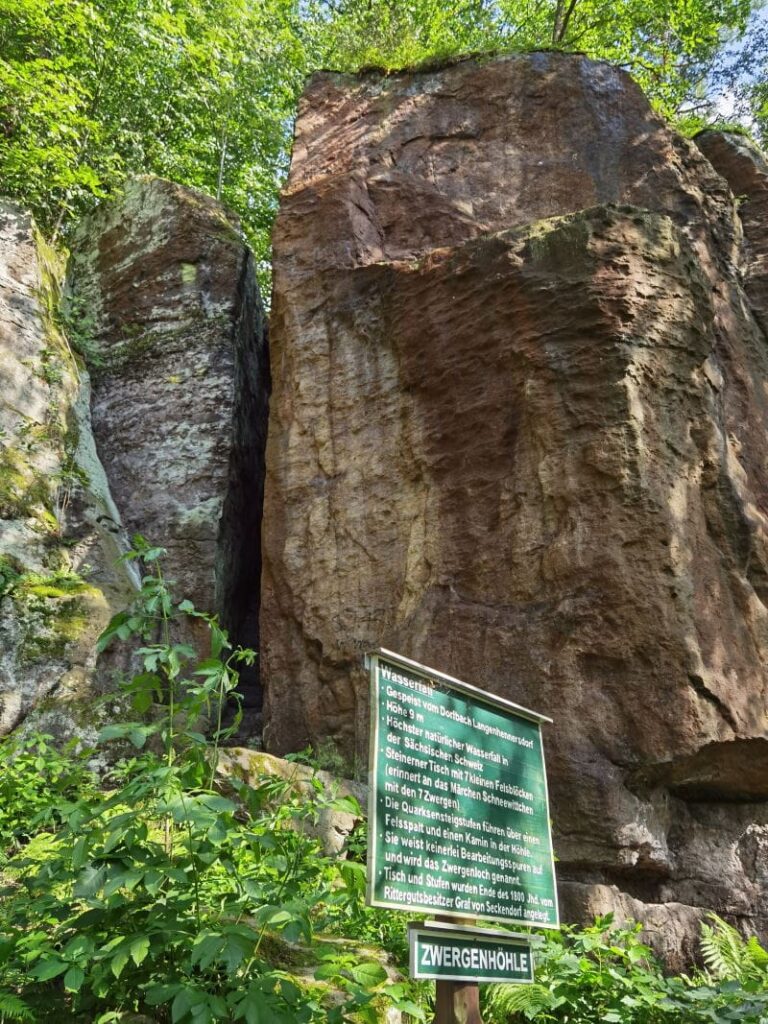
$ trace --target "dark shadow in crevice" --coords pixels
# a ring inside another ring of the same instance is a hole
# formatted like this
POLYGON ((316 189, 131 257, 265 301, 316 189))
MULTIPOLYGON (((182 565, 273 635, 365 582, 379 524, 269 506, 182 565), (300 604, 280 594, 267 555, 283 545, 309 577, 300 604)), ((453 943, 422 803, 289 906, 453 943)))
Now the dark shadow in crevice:
MULTIPOLYGON (((271 390, 267 322, 255 275, 253 256, 249 251, 244 261, 238 291, 237 316, 233 326, 233 342, 235 354, 233 421, 228 485, 219 526, 216 574, 217 585, 216 604, 221 623, 228 632, 233 645, 258 650, 261 570, 261 526, 263 506, 269 398, 271 390)), ((239 690, 242 698, 243 719, 236 739, 242 742, 260 737, 263 695, 257 659, 253 666, 241 666, 239 690)))

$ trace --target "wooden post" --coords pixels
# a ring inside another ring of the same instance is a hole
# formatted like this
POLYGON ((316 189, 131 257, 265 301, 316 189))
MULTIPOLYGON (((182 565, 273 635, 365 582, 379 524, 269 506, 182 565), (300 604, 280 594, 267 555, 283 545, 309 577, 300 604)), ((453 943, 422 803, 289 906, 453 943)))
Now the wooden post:
MULTIPOLYGON (((483 1024, 479 1002, 479 984, 475 982, 463 982, 439 980, 436 983, 436 1002, 434 1024, 483 1024)), ((474 927, 477 923, 475 919, 459 919, 436 915, 435 920, 474 927)))
POLYGON ((436 981, 436 1003, 435 1024, 483 1024, 480 1012, 479 999, 479 984, 474 982, 436 981))

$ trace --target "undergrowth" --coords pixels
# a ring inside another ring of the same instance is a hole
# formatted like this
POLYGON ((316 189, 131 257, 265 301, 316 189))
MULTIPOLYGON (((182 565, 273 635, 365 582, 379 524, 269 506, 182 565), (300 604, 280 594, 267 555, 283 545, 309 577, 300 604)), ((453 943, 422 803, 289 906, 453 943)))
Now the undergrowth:
POLYGON ((585 929, 567 927, 548 937, 536 952, 536 982, 525 986, 495 985, 488 988, 484 1020, 489 1024, 520 1024, 533 1020, 542 1024, 696 1024, 768 1024, 768 955, 753 936, 746 942, 735 929, 712 913, 709 924, 704 924, 701 948, 705 967, 691 975, 667 976, 649 947, 640 940, 641 925, 616 926, 611 915, 604 916, 585 929))
POLYGON ((100 780, 87 768, 91 751, 55 750, 48 737, 34 736, 4 742, 1 752, 0 841, 3 851, 0 903, 0 1020, 48 1021, 53 1017, 91 1024, 113 1024, 139 1013, 161 1024, 209 1024, 220 1020, 251 1023, 376 1022, 385 1006, 397 1006, 424 1020, 408 984, 391 981, 375 950, 366 950, 360 939, 386 940, 405 925, 381 927, 380 914, 363 910, 360 863, 325 857, 308 828, 328 808, 361 813, 355 801, 330 797, 318 780, 311 800, 288 780, 265 776, 251 785, 227 779, 227 796, 220 791, 216 772, 218 747, 238 725, 222 728, 225 706, 236 699, 237 666, 252 661, 255 654, 232 646, 217 620, 174 598, 160 568, 162 552, 139 539, 128 557, 140 559, 146 571, 135 605, 113 619, 99 643, 102 649, 114 641, 137 641, 141 670, 124 686, 136 718, 104 727, 100 740, 126 752, 100 780), (178 637, 190 617, 204 623, 210 638, 210 657, 202 659, 178 637), (352 929, 356 943, 337 941, 352 929))
MULTIPOLYGON (((256 657, 252 651, 232 647, 217 620, 174 598, 161 569, 163 551, 138 538, 128 558, 139 559, 145 574, 134 606, 114 618, 98 644, 135 643, 141 670, 124 686, 134 718, 104 727, 99 742, 113 747, 112 757, 70 745, 60 750, 47 735, 23 735, 0 742, 0 1022, 99 1024, 201 1024, 244 1021, 248 1024, 375 1024, 394 1006, 410 1021, 426 1021, 431 1014, 432 984, 407 981, 406 915, 365 906, 365 822, 350 836, 342 858, 325 856, 311 828, 329 808, 363 816, 355 800, 330 795, 319 778, 313 777, 311 798, 291 780, 264 774, 249 783, 217 774, 218 750, 240 723, 224 728, 227 706, 237 705, 237 668, 256 657), (181 639, 191 619, 208 630, 211 656, 202 658, 181 639), (98 777, 90 765, 111 763, 98 777)), ((489 986, 484 992, 486 1024, 517 1024, 530 1020, 560 1024, 768 1024, 768 955, 754 938, 748 941, 714 915, 703 929, 702 954, 706 968, 691 976, 667 977, 634 926, 617 927, 609 916, 582 930, 567 928, 550 935, 536 948, 536 982, 522 986, 489 986)))

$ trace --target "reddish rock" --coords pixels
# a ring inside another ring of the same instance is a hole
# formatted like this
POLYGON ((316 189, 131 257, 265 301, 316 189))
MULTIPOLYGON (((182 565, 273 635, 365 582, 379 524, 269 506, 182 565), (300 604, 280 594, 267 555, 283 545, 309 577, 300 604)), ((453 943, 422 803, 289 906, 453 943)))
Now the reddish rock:
POLYGON ((744 246, 741 262, 744 285, 753 310, 761 321, 764 330, 768 332, 768 162, 762 153, 746 138, 738 134, 709 130, 699 134, 694 141, 715 169, 728 183, 738 201, 738 210, 744 233, 744 246))
POLYGON ((292 168, 275 233, 275 280, 271 345, 274 385, 268 441, 261 626, 268 748, 278 753, 328 741, 361 758, 367 746, 367 682, 360 663, 363 649, 383 645, 554 717, 546 742, 565 918, 598 903, 653 919, 661 905, 681 904, 680 929, 688 934, 698 908, 711 907, 766 933, 768 882, 762 863, 768 835, 768 674, 768 452, 763 440, 768 422, 768 348, 738 271, 745 258, 732 193, 708 160, 656 118, 636 86, 621 71, 576 56, 532 54, 388 76, 318 74, 311 80, 298 119, 292 168))

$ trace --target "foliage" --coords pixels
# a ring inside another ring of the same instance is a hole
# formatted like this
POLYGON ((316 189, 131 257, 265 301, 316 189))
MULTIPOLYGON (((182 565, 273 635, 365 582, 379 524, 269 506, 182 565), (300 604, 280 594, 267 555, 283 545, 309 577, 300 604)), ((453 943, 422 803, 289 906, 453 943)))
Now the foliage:
POLYGON ((12 994, 0 992, 0 1024, 5 1024, 6 1021, 29 1021, 34 1019, 29 1006, 16 996, 12 994))
POLYGON ((265 255, 278 175, 284 163, 289 119, 305 66, 300 33, 292 28, 297 5, 287 0, 255 4, 233 0, 0 0, 0 170, 4 191, 30 205, 47 231, 57 233, 69 216, 117 187, 128 173, 152 172, 218 195, 240 212, 259 258, 265 255))
POLYGON ((733 980, 745 983, 755 982, 764 986, 768 985, 768 953, 760 944, 755 937, 751 936, 745 941, 738 931, 715 914, 710 914, 709 919, 713 924, 702 924, 701 952, 709 975, 719 980, 733 980))
MULTIPOLYGON (((628 67, 663 113, 672 116, 699 100, 726 35, 742 32, 755 0, 429 0, 159 0, 0 0, 0 174, 4 191, 32 208, 46 231, 56 235, 99 197, 113 193, 129 173, 155 173, 219 196, 239 213, 262 268, 266 268, 278 189, 287 165, 294 108, 306 74, 322 66, 351 71, 367 63, 392 68, 478 50, 510 51, 543 48, 578 50, 628 67)), ((754 66, 763 68, 766 53, 759 31, 748 48, 754 66)), ((764 93, 752 86, 755 111, 766 105, 764 93)))
POLYGON ((0 866, 8 854, 27 841, 37 832, 58 826, 64 821, 71 806, 82 796, 96 791, 95 779, 88 767, 87 760, 90 750, 77 751, 72 743, 61 750, 57 748, 51 736, 42 734, 21 735, 6 739, 0 748, 0 866))
POLYGON ((755 6, 743 36, 727 40, 715 59, 709 77, 709 104, 700 102, 698 106, 703 108, 703 120, 699 127, 704 127, 706 121, 715 122, 715 127, 733 131, 735 122, 741 130, 755 136, 764 146, 768 145, 768 7, 762 2, 755 6))
POLYGON ((288 781, 266 775, 252 787, 232 778, 225 796, 216 778, 217 746, 231 731, 222 727, 224 704, 235 698, 236 665, 252 661, 252 652, 232 648, 216 619, 173 597, 160 567, 163 551, 138 538, 129 557, 140 559, 146 571, 134 606, 114 618, 100 641, 102 649, 115 640, 138 640, 141 669, 125 686, 136 720, 105 726, 100 739, 134 748, 110 772, 103 792, 72 750, 57 755, 42 736, 3 745, 3 837, 23 846, 6 859, 0 903, 0 1013, 11 1019, 49 1020, 51 1004, 66 1004, 72 1020, 111 1024, 133 1013, 146 1013, 159 1022, 206 1024, 216 1021, 375 1022, 379 1005, 400 1005, 424 1019, 405 984, 392 985, 376 957, 318 939, 318 931, 345 915, 344 907, 360 901, 356 872, 344 863, 324 856, 303 822, 314 822, 322 810, 351 804, 328 797, 317 779, 311 801, 288 781), (207 629, 212 656, 202 659, 178 635, 192 623, 207 629), (299 980, 291 968, 304 949, 318 966, 315 979, 299 980), (24 827, 24 801, 34 816, 24 827))
POLYGON ((369 63, 392 67, 469 50, 525 50, 547 48, 582 52, 592 57, 607 59, 628 69, 662 110, 671 117, 697 90, 717 53, 725 30, 743 28, 750 12, 749 0, 729 0, 701 3, 656 3, 645 0, 535 0, 523 3, 518 0, 500 0, 493 4, 467 0, 454 0, 449 4, 439 4, 432 0, 412 0, 407 4, 384 0, 368 4, 341 0, 321 7, 331 7, 336 15, 335 29, 341 33, 334 52, 346 67, 369 63))
POLYGON ((609 914, 582 931, 569 927, 547 938, 536 954, 536 982, 528 986, 497 985, 489 988, 488 1015, 491 1024, 509 1024, 531 1020, 569 1024, 594 1024, 595 1020, 621 1024, 721 1024, 738 1021, 742 1024, 764 1024, 768 1010, 768 977, 763 966, 762 973, 736 975, 730 968, 733 963, 760 960, 759 945, 753 938, 746 944, 733 929, 719 922, 715 930, 704 927, 703 952, 707 959, 707 940, 711 948, 726 945, 731 952, 720 956, 724 971, 716 977, 706 973, 692 977, 666 977, 649 947, 639 941, 640 926, 615 927, 609 914))
MULTIPOLYGON (((254 653, 232 647, 216 619, 175 598, 161 570, 163 551, 136 537, 130 557, 143 566, 141 589, 132 607, 112 620, 99 645, 138 640, 140 669, 124 686, 134 719, 105 726, 100 739, 124 752, 100 780, 90 768, 93 750, 56 749, 49 736, 27 735, 0 743, 0 1022, 23 1020, 41 1024, 55 1014, 81 1024, 117 1024, 141 1013, 159 1024, 377 1022, 394 1005, 415 1021, 424 1021, 431 1000, 429 983, 391 982, 375 950, 384 950, 402 968, 407 961, 404 915, 365 906, 365 826, 350 837, 345 860, 323 856, 312 827, 326 810, 362 813, 351 798, 336 799, 314 775, 311 798, 293 780, 265 774, 252 784, 217 775, 218 746, 236 726, 223 727, 225 704, 237 700, 237 666, 252 661, 254 653), (201 659, 184 639, 192 627, 207 631, 211 655, 201 659)), ((487 1024, 527 1021, 624 1024, 757 1024, 768 1019, 768 952, 713 915, 703 928, 702 953, 707 968, 691 977, 667 977, 634 927, 615 927, 609 915, 586 929, 565 928, 538 947, 536 983, 526 986, 491 986, 486 999, 487 1024)))

